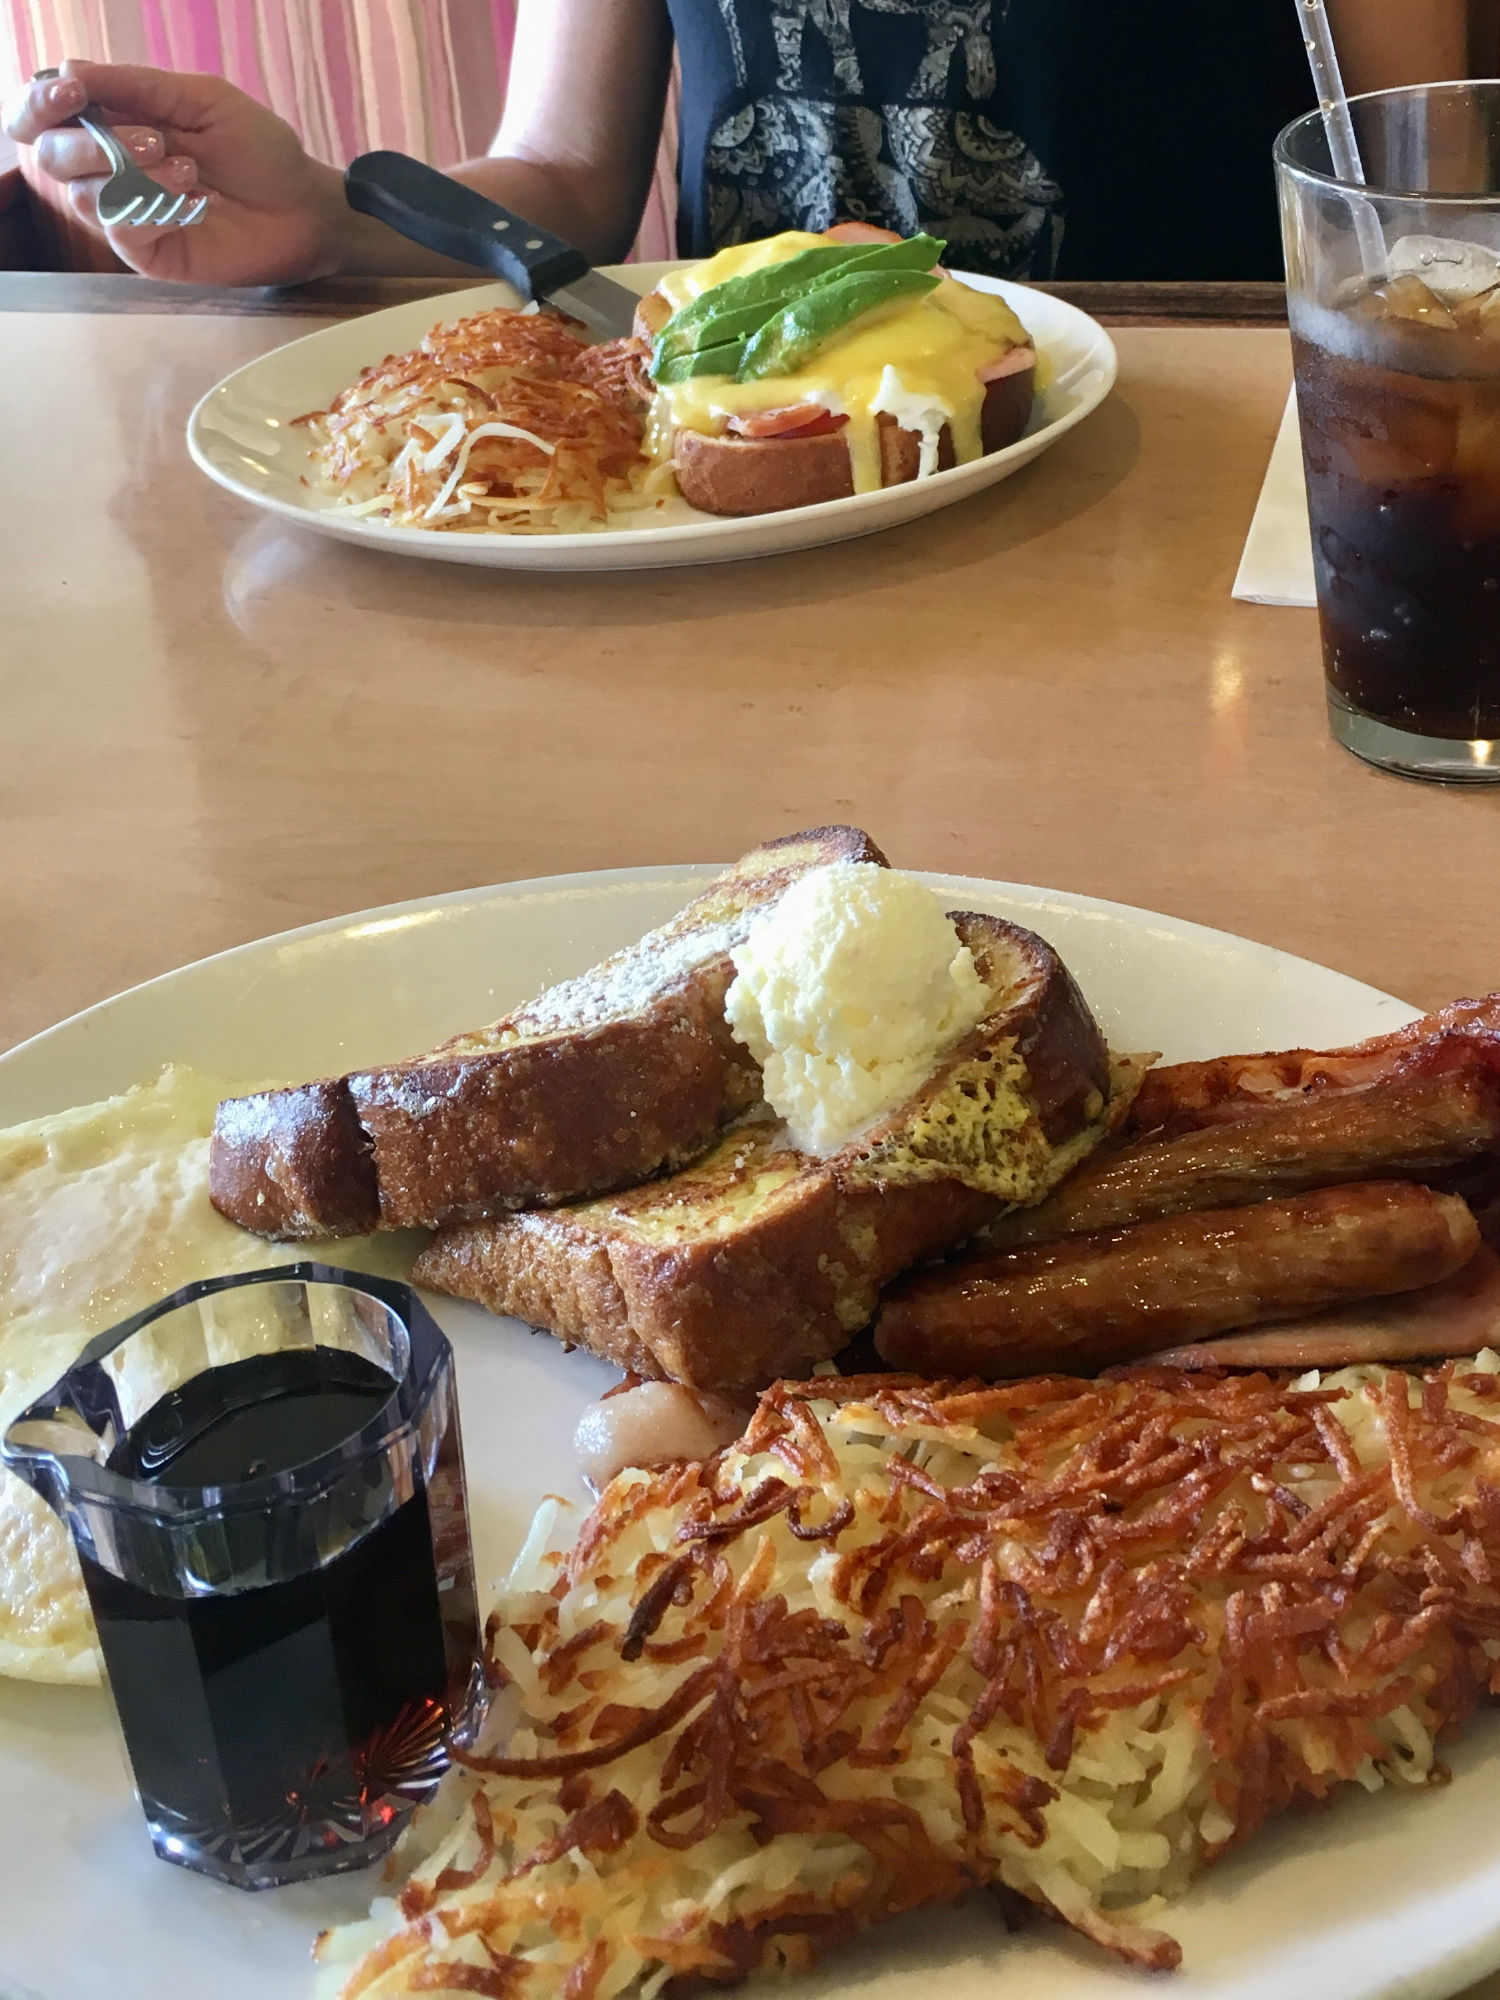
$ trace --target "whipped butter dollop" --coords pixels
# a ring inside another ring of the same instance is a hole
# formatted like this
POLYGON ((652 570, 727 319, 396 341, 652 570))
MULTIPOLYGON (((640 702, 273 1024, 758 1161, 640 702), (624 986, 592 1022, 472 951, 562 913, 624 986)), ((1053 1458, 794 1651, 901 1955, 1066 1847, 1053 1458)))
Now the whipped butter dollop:
POLYGON ((827 1156, 906 1098, 930 1075, 942 1054, 986 1013, 990 1000, 971 953, 933 894, 912 878, 871 863, 837 862, 802 876, 754 926, 733 955, 736 975, 725 1000, 731 1029, 763 1067, 765 1100, 787 1124, 792 1142, 803 1151, 827 1156))

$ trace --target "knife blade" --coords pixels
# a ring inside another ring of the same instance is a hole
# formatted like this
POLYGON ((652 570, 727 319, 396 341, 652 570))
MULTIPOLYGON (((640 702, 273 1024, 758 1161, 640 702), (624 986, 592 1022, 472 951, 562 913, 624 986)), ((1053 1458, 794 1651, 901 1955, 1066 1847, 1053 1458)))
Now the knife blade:
POLYGON ((433 251, 496 273, 528 301, 546 301, 588 326, 600 338, 611 338, 631 332, 639 295, 594 270, 583 253, 545 228, 511 212, 456 179, 398 152, 380 149, 357 157, 344 172, 347 203, 433 251))

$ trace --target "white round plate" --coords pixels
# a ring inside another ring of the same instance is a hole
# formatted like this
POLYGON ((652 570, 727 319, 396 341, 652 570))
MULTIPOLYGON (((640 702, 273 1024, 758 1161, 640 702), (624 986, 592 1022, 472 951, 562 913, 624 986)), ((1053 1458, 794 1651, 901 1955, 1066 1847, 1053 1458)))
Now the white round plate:
MULTIPOLYGON (((1045 292, 965 272, 962 281, 1004 297, 1019 315, 1054 372, 1050 386, 1038 398, 1027 433, 1012 445, 972 463, 889 489, 773 514, 731 520, 702 513, 677 497, 588 533, 541 535, 470 534, 397 527, 350 515, 303 480, 309 468, 309 434, 291 420, 324 407, 367 366, 414 346, 434 324, 519 301, 503 282, 387 309, 305 336, 241 367, 204 396, 189 418, 188 445, 196 464, 221 486, 275 515, 357 544, 432 559, 495 567, 546 570, 600 570, 679 566, 775 554, 855 538, 937 510, 1009 476, 1038 455, 1103 401, 1116 378, 1117 356, 1109 336, 1091 317, 1045 292)), ((674 263, 606 267, 606 273, 641 294, 674 263)))
MULTIPOLYGON (((1293 1990, 1323 2000, 1435 2000, 1500 1964, 1500 1830, 1493 1809, 1496 1718, 1481 1718, 1455 1747, 1453 1785, 1416 1798, 1349 1796, 1328 1812, 1275 1825, 1203 1880, 1164 1920, 1185 1945, 1185 1970, 1166 1983, 1127 1970, 1060 1927, 1039 1923, 1010 1938, 986 1902, 894 1925, 777 1993, 797 2000, 918 2000, 940 1984, 953 2000, 987 2000, 1001 1979, 1009 2000, 1120 2000, 1147 1990, 1179 2000, 1277 2000, 1293 1990)), ((0 1125, 104 1096, 178 1059, 230 1074, 305 1076, 399 1055, 488 1018, 633 938, 683 904, 712 871, 686 867, 554 878, 407 904, 266 939, 173 973, 102 1004, 0 1057, 0 1125)), ((149 1849, 102 1692, 0 1683, 0 1997, 19 2000, 290 2000, 306 1990, 308 1944, 323 1924, 363 1912, 378 1883, 360 1876, 250 1896, 158 1862, 149 1849)), ((1116 1044, 1187 1059, 1235 1048, 1334 1044, 1399 1024, 1412 1010, 1339 974, 1202 927, 1086 898, 970 879, 926 877, 951 905, 990 910, 1033 926, 1061 949, 1116 1044)), ((602 1364, 469 1306, 433 1300, 456 1347, 478 1565, 483 1580, 499 1575, 544 1491, 581 1494, 568 1445, 577 1410, 613 1378, 602 1364)))

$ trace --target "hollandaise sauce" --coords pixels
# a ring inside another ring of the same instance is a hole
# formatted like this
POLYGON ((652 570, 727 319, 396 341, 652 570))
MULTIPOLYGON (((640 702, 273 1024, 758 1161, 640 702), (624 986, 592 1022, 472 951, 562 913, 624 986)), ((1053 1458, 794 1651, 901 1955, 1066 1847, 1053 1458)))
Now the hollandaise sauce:
MULTIPOLYGON (((958 464, 982 456, 981 417, 988 374, 1012 349, 1030 346, 1025 329, 1005 301, 943 275, 935 287, 917 298, 903 296, 858 318, 791 371, 741 381, 728 374, 705 373, 658 384, 652 419, 654 455, 667 457, 676 428, 719 434, 738 416, 790 409, 823 410, 845 419, 855 493, 879 489, 882 476, 877 418, 884 412, 921 438, 920 475, 936 470, 941 432, 949 427, 958 464)), ((691 268, 664 276, 658 287, 675 313, 714 287, 826 245, 829 238, 808 232, 787 232, 769 239, 731 247, 691 268)))

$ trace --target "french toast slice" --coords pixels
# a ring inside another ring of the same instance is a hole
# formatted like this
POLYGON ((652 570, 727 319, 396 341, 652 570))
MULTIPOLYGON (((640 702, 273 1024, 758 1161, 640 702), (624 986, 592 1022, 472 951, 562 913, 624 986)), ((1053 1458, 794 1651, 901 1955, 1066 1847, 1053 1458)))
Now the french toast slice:
POLYGON ((808 871, 842 860, 888 865, 869 837, 857 828, 830 825, 774 840, 752 850, 667 923, 582 975, 553 987, 488 1027, 463 1034, 407 1061, 223 1102, 214 1127, 210 1183, 212 1203, 227 1218, 266 1237, 303 1238, 472 1219, 500 1209, 547 1204, 627 1186, 701 1154, 723 1126, 761 1100, 760 1069, 731 1032, 723 1012, 734 950, 755 918, 808 871))
POLYGON ((1010 1203, 1037 1201, 1095 1145, 1125 1108, 1100 1031, 1057 954, 1033 934, 992 916, 956 912, 953 919, 992 995, 990 1009, 907 1101, 826 1159, 798 1152, 764 1107, 732 1127, 706 1156, 671 1177, 606 1198, 547 1212, 530 1211, 442 1230, 417 1258, 415 1280, 530 1322, 629 1370, 709 1389, 744 1390, 805 1371, 836 1353, 872 1317, 880 1288, 909 1266, 953 1248, 1010 1203))

